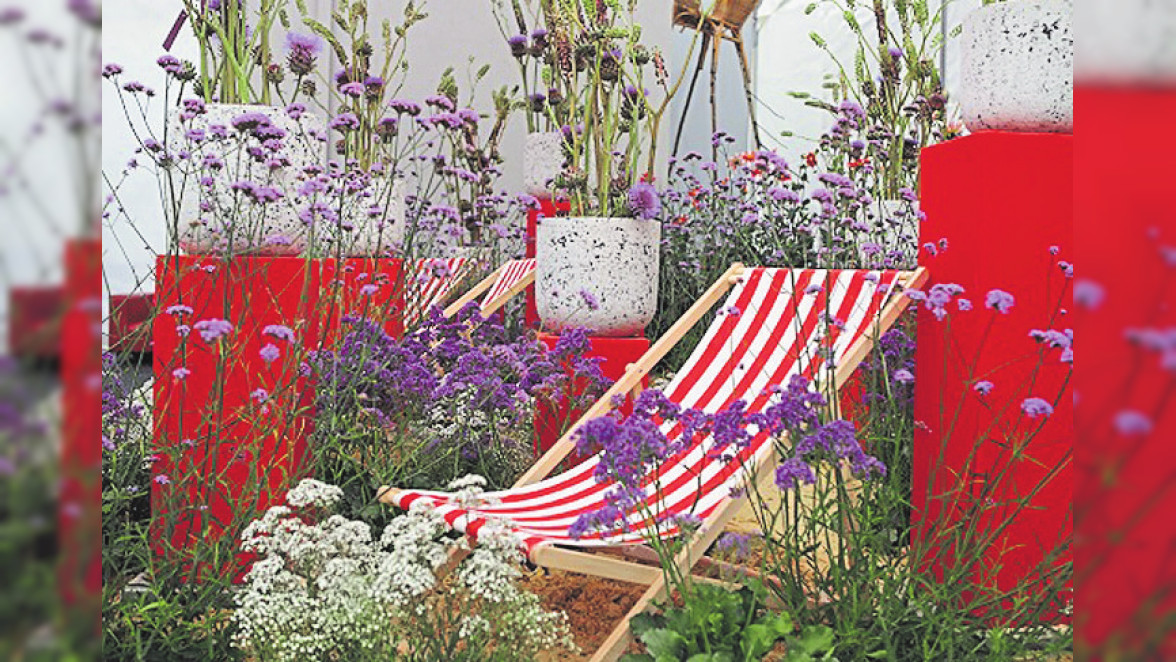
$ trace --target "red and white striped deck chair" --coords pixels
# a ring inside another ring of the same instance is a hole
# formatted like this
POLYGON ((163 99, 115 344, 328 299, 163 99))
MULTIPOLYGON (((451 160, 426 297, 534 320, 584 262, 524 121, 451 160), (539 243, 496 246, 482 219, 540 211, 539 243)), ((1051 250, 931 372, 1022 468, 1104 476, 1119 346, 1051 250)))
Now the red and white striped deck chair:
MULTIPOLYGON (((526 555, 534 564, 650 585, 648 590, 629 613, 629 617, 642 612, 665 591, 662 569, 576 549, 641 545, 645 532, 638 521, 624 534, 571 539, 567 530, 580 514, 598 509, 611 485, 598 483, 592 476, 599 457, 590 458, 562 474, 547 477, 574 447, 573 434, 583 422, 608 413, 615 397, 638 388, 643 377, 730 288, 723 314, 717 315, 696 349, 665 390, 666 396, 683 407, 715 412, 742 398, 749 412, 763 411, 772 395, 769 388, 802 373, 824 389, 841 387, 872 347, 875 339, 891 326, 910 300, 896 292, 923 284, 925 271, 903 272, 768 269, 733 266, 636 364, 509 490, 485 494, 489 505, 466 511, 451 503, 447 493, 387 490, 380 500, 404 508, 421 499, 432 502, 453 528, 473 537, 489 518, 504 520, 524 538, 526 555), (821 348, 831 348, 834 360, 827 365, 821 348)), ((703 523, 675 560, 684 573, 692 568, 742 503, 731 493, 748 479, 763 481, 775 466, 774 447, 766 433, 761 433, 733 459, 709 454, 710 438, 697 441, 691 449, 666 460, 645 490, 652 513, 695 514, 703 523)), ((613 660, 622 653, 629 639, 628 616, 596 653, 592 660, 613 660)), ((662 427, 667 436, 681 433, 672 422, 662 427)))
POLYGON ((473 261, 462 258, 425 258, 416 261, 405 282, 405 299, 404 324, 406 328, 412 328, 421 322, 433 306, 441 304, 448 296, 454 286, 463 279, 474 266, 473 261))
POLYGON ((445 317, 451 317, 471 302, 481 297, 480 309, 482 317, 488 317, 504 305, 514 296, 523 291, 533 283, 535 278, 535 259, 521 259, 508 261, 493 272, 465 294, 446 308, 445 317))

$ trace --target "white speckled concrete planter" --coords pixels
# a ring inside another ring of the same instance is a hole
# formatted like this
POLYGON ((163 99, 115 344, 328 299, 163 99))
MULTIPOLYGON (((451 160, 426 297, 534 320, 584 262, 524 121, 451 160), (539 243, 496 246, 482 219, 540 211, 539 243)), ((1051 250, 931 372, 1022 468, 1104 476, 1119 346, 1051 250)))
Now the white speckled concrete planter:
POLYGON ((1073 75, 1074 45, 1070 2, 1063 0, 1011 0, 982 7, 968 16, 963 27, 963 55, 960 103, 964 123, 971 131, 992 130, 1068 133, 1073 130, 1073 75))
POLYGON ((558 132, 541 132, 528 134, 525 139, 523 156, 524 186, 527 193, 539 197, 550 196, 550 182, 560 174, 564 166, 563 138, 562 133, 558 132))
POLYGON ((536 235, 536 302, 538 314, 545 328, 555 332, 572 327, 586 328, 597 336, 631 336, 640 334, 653 318, 656 311, 659 278, 661 225, 658 221, 629 218, 572 217, 540 218, 536 235), (589 301, 598 304, 594 310, 589 301))
POLYGON ((330 230, 337 235, 325 237, 324 245, 319 247, 321 252, 334 253, 331 243, 338 242, 342 254, 351 257, 388 257, 401 249, 405 235, 406 206, 404 181, 399 178, 391 179, 381 176, 373 176, 367 188, 355 198, 344 200, 339 226, 330 230))
POLYGON ((172 151, 188 150, 194 158, 178 167, 176 173, 183 179, 177 240, 181 249, 191 254, 216 254, 295 255, 306 251, 309 240, 307 226, 300 218, 296 193, 299 184, 306 176, 303 170, 308 165, 322 165, 326 145, 316 137, 325 134, 325 120, 307 111, 296 121, 282 107, 208 103, 205 112, 184 123, 179 122, 178 112, 173 114, 170 143, 172 151), (232 119, 247 113, 261 113, 286 133, 279 153, 266 152, 266 158, 279 155, 289 163, 272 169, 264 161, 249 157, 248 149, 261 147, 257 139, 242 140, 232 124, 232 119), (263 204, 250 201, 246 196, 231 189, 232 183, 246 181, 274 187, 283 194, 277 201, 263 204), (224 165, 218 169, 201 166, 208 155, 220 158, 224 165), (184 136, 194 128, 206 136, 196 143, 184 136), (212 127, 225 127, 226 138, 214 138, 212 127))
POLYGON ((1166 0, 1084 0, 1075 10, 1075 32, 1082 45, 1075 55, 1075 74, 1080 83, 1123 85, 1156 85, 1168 87, 1176 86, 1176 3, 1166 0))

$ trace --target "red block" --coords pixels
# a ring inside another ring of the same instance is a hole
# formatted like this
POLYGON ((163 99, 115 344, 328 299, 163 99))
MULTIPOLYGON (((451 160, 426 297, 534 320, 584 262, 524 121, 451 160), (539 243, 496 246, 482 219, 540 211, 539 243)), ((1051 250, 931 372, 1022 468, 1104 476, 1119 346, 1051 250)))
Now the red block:
POLYGON ((9 322, 9 342, 11 355, 25 359, 52 359, 60 356, 62 321, 66 311, 67 301, 66 287, 60 285, 41 286, 15 286, 10 289, 9 322))
POLYGON ((320 262, 297 258, 169 256, 157 258, 156 292, 160 310, 154 321, 154 434, 158 460, 154 464, 153 503, 157 536, 165 536, 175 548, 184 549, 194 538, 216 538, 226 531, 233 533, 270 505, 281 501, 286 490, 306 473, 307 439, 312 429, 312 390, 299 368, 306 351, 318 347, 324 323, 318 304, 322 269, 320 262), (221 340, 206 341, 197 328, 200 320, 227 320, 233 327, 221 340), (285 325, 294 331, 295 343, 262 333, 267 325, 285 325), (259 352, 269 343, 278 348, 280 357, 270 363, 259 352), (167 312, 174 304, 192 307, 193 313, 167 312), (176 331, 179 324, 192 329, 185 335, 176 331), (190 371, 181 377, 175 370, 190 371))
POLYGON ((1176 148, 1176 133, 1156 129, 1151 118, 1176 116, 1176 89, 1103 89, 1078 85, 1075 90, 1075 197, 1079 285, 1100 295, 1075 308, 1076 321, 1083 348, 1076 373, 1076 389, 1080 398, 1076 415, 1078 484, 1074 497, 1077 516, 1076 583, 1081 600, 1076 618, 1076 652, 1091 659, 1176 659, 1176 638, 1171 621, 1176 609, 1176 566, 1172 562, 1176 539, 1172 513, 1176 505, 1176 452, 1176 407, 1172 407, 1173 371, 1164 365, 1164 348, 1127 340, 1128 329, 1171 329, 1176 326, 1176 206, 1172 161, 1176 148), (1150 419, 1151 433, 1135 434, 1114 424, 1123 412, 1140 412, 1150 419))
POLYGON ((332 347, 341 335, 343 318, 354 315, 383 320, 389 334, 400 335, 403 294, 400 259, 350 259, 343 261, 282 257, 160 256, 157 261, 157 313, 153 326, 154 346, 155 440, 158 458, 154 465, 153 503, 156 527, 171 525, 171 531, 161 531, 176 549, 186 549, 192 539, 237 532, 240 527, 283 498, 288 488, 307 473, 308 441, 313 425, 313 385, 302 367, 309 351, 332 347), (196 325, 200 320, 227 320, 233 328, 222 340, 205 341, 196 325), (295 342, 264 333, 268 325, 282 325, 294 331, 295 342), (277 349, 277 358, 261 356, 267 344, 277 349), (193 308, 192 314, 168 309, 177 304, 193 308))
MULTIPOLYGON (((933 541, 934 553, 923 560, 940 574, 960 562, 951 543, 943 538, 927 538, 936 527, 942 531, 966 509, 973 509, 982 534, 992 537, 981 562, 969 569, 974 585, 1009 589, 1025 577, 1038 578, 1043 555, 1071 536, 1073 478, 1069 462, 1074 440, 1072 394, 1068 388, 1069 365, 1060 361, 1060 349, 1045 350, 1029 336, 1030 329, 1070 329, 1071 285, 1058 261, 1073 260, 1073 136, 984 132, 929 148, 922 153, 922 207, 928 216, 920 229, 923 243, 946 241, 947 250, 922 251, 921 263, 929 269, 932 284, 961 284, 975 309, 965 313, 950 305, 950 321, 938 322, 928 309, 920 306, 917 333, 913 505, 917 540, 933 541), (1016 304, 1007 315, 985 308, 986 294, 995 287, 1015 295, 1016 304), (1031 396, 1053 401, 1056 411, 1047 418, 1030 418, 1022 413, 1021 403, 1031 396), (982 379, 996 384, 990 395, 981 397, 971 386, 982 379), (1010 501, 1032 496, 1029 507, 1019 508, 1010 501), (1012 448, 1024 448, 1023 458, 1012 460, 1012 448), (998 524, 1012 518, 1011 526, 999 532, 998 524), (1050 478, 1048 470, 1062 464, 1061 472, 1050 478)), ((1072 560, 1069 553, 1056 563, 1072 560)))
POLYGON ((343 318, 358 317, 375 320, 384 320, 384 329, 390 336, 398 338, 403 334, 403 313, 407 283, 403 260, 390 258, 349 258, 342 261, 343 267, 339 269, 335 260, 322 260, 322 290, 318 294, 319 306, 327 317, 323 341, 326 346, 332 346, 338 338, 343 318))
MULTIPOLYGON (((566 200, 554 201, 548 197, 538 198, 540 207, 536 210, 529 210, 527 214, 526 241, 526 258, 534 258, 536 253, 535 241, 538 219, 542 217, 553 217, 570 212, 570 203, 566 200)), ((535 300, 535 287, 529 287, 526 292, 527 300, 525 316, 526 326, 533 328, 538 328, 539 322, 535 300)))
POLYGON ((58 570, 58 591, 66 605, 97 615, 102 588, 101 565, 101 418, 101 247, 98 239, 76 239, 67 241, 65 252, 66 285, 64 289, 67 305, 61 326, 60 369, 63 396, 61 470, 61 490, 59 495, 58 536, 61 551, 58 570))
POLYGON ((155 314, 155 302, 153 292, 127 295, 111 295, 110 300, 110 310, 108 326, 108 346, 114 351, 149 353, 152 349, 152 338, 151 321, 155 314))
MULTIPOLYGON (((640 359, 650 347, 650 341, 643 337, 604 337, 590 336, 590 349, 586 357, 602 357, 601 368, 605 377, 614 382, 623 376, 628 365, 640 359)), ((580 408, 569 411, 569 402, 566 398, 557 410, 546 404, 541 404, 536 413, 535 422, 535 453, 537 457, 552 447, 561 437, 568 427, 578 421, 583 412, 580 408)), ((538 338, 549 350, 555 347, 559 336, 539 332, 538 338)), ((627 402, 620 410, 627 415, 631 410, 631 403, 627 402)), ((648 387, 648 376, 642 380, 643 387, 648 387)), ((569 455, 569 461, 576 462, 579 458, 569 455)))

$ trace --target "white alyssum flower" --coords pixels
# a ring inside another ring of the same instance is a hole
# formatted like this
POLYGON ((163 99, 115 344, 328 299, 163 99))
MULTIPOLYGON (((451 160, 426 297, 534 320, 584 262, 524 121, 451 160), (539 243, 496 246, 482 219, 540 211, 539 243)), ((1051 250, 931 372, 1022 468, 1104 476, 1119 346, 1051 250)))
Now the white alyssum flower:
MULTIPOLYGON (((391 659, 404 650, 425 650, 438 640, 429 627, 444 621, 457 630, 467 653, 480 650, 507 651, 518 659, 532 659, 538 651, 559 647, 574 649, 565 613, 543 611, 537 596, 520 589, 521 537, 501 521, 490 521, 481 529, 478 543, 450 580, 440 585, 436 572, 466 540, 446 537, 449 527, 434 506, 417 500, 406 515, 396 518, 374 539, 368 524, 332 514, 314 524, 312 517, 342 499, 339 488, 308 479, 287 493, 287 505, 274 506, 245 529, 242 549, 260 556, 246 578, 246 585, 236 597, 236 644, 251 658, 279 662, 326 659, 391 659), (436 614, 460 613, 459 618, 436 620, 436 614)), ((485 480, 467 476, 454 484, 471 504, 480 500, 485 480)))

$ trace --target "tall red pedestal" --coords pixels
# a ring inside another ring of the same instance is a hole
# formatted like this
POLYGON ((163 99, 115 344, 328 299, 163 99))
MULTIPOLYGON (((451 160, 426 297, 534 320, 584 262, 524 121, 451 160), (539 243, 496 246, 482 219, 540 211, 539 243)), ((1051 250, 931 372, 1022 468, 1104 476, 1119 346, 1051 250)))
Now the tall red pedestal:
POLYGON ((101 247, 98 239, 75 239, 67 242, 65 253, 66 278, 65 297, 67 303, 61 324, 60 345, 63 412, 62 419, 63 432, 60 466, 61 477, 58 513, 60 554, 59 558, 58 591, 66 605, 89 610, 91 617, 96 616, 102 589, 101 566, 101 404, 101 247))
POLYGON ((157 532, 181 550, 193 539, 233 532, 272 504, 280 502, 291 485, 306 474, 308 454, 307 442, 313 426, 313 386, 303 365, 310 351, 331 347, 340 336, 343 318, 356 315, 385 320, 388 333, 400 334, 401 261, 384 259, 316 260, 294 257, 236 257, 230 260, 211 256, 159 256, 157 263, 156 301, 159 309, 154 321, 154 433, 157 457, 153 467, 153 507, 157 532), (221 338, 202 338, 200 321, 225 320, 231 327, 221 338), (292 330, 292 340, 280 332, 265 332, 273 324, 292 330))
POLYGON ((1176 407, 1172 406, 1176 316, 1176 166, 1176 133, 1157 129, 1152 118, 1176 117, 1176 89, 1102 89, 1079 85, 1075 88, 1075 197, 1078 267, 1075 319, 1083 350, 1076 367, 1076 390, 1080 399, 1076 416, 1078 482, 1074 500, 1077 516, 1076 583, 1079 599, 1076 620, 1076 648, 1080 659, 1176 659, 1176 635, 1171 624, 1176 608, 1175 526, 1176 478, 1176 407), (1130 329, 1168 330, 1167 342, 1131 341, 1130 329))
MULTIPOLYGON (((644 337, 602 337, 590 336, 590 349, 585 357, 598 357, 602 359, 601 368, 605 377, 614 382, 620 379, 624 374, 628 365, 640 359, 650 347, 650 341, 644 337)), ((535 452, 537 457, 550 448, 559 440, 566 428, 577 422, 582 412, 578 410, 569 411, 567 400, 557 409, 542 404, 536 413, 535 424, 535 452)), ((560 336, 543 333, 539 333, 538 338, 549 350, 555 347, 560 336)), ((631 403, 627 401, 620 411, 627 415, 631 409, 631 403)), ((643 387, 648 386, 648 376, 642 381, 643 387)))
POLYGON ((298 371, 306 350, 318 346, 324 324, 316 305, 322 278, 321 263, 300 258, 235 258, 227 260, 209 256, 160 256, 157 262, 156 288, 159 313, 154 320, 154 434, 158 460, 154 463, 153 504, 157 536, 167 536, 176 548, 186 548, 192 538, 219 536, 225 530, 232 532, 273 503, 279 502, 290 485, 304 474, 313 398, 307 380, 298 371), (224 320, 232 326, 220 339, 203 339, 198 325, 205 320, 224 320), (293 330, 294 342, 263 333, 268 325, 282 325, 293 330), (261 349, 272 343, 280 354, 273 362, 262 358, 261 349), (192 313, 178 311, 172 306, 190 306, 192 313))
MULTIPOLYGON (((553 217, 570 210, 570 203, 566 201, 554 201, 549 198, 539 198, 539 209, 529 210, 527 214, 526 241, 526 258, 534 258, 536 253, 536 234, 539 217, 553 217)), ((531 328, 538 328, 539 322, 536 305, 534 286, 526 289, 526 300, 525 321, 527 326, 531 328)))
MULTIPOLYGON (((983 552, 983 560, 970 568, 974 584, 1008 590, 1025 578, 1035 578, 1043 557, 1071 536, 1073 476, 1068 461, 1074 445, 1072 395, 1067 387, 1070 365, 1060 360, 1060 349, 1046 349, 1028 335, 1032 329, 1070 329, 1071 283, 1059 261, 1073 259, 1072 136, 983 132, 929 148, 922 153, 922 208, 928 215, 921 228, 922 242, 936 244, 935 254, 923 249, 920 261, 931 273, 928 285, 956 283, 975 307, 967 313, 950 304, 950 321, 941 321, 920 305, 917 334, 913 505, 917 540, 971 508, 982 535, 1012 517, 1012 522, 983 552), (986 293, 995 288, 1014 294, 1016 302, 1007 315, 985 308, 986 293), (1033 418, 1021 412, 1022 402, 1029 397, 1045 398, 1057 407, 1051 417, 1033 418), (983 379, 996 385, 987 397, 976 392, 972 384, 983 379), (1034 493, 1028 506, 1019 509, 1012 502, 1034 493), (1022 459, 1011 460, 1013 447, 1024 447, 1022 459), (1059 474, 1049 477, 1049 470, 1061 465, 1059 474)), ((938 573, 960 562, 941 538, 935 557, 923 560, 938 573)))

